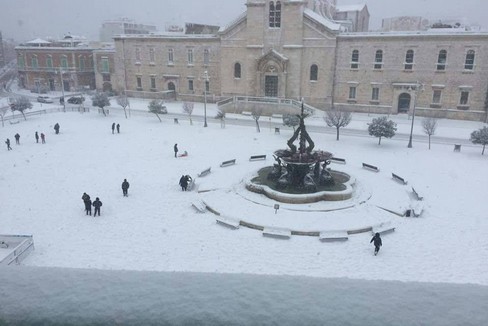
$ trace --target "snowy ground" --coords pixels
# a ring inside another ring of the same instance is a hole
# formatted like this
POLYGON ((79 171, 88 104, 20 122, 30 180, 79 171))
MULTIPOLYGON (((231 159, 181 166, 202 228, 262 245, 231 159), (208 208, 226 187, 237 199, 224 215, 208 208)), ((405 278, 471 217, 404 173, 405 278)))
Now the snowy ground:
MULTIPOLYGON (((36 249, 22 264, 28 266, 63 267, 114 270, 177 271, 342 277, 357 279, 488 284, 488 241, 485 197, 488 190, 487 156, 481 156, 481 147, 463 145, 461 153, 453 153, 453 144, 433 144, 430 152, 425 142, 415 142, 412 149, 407 149, 405 140, 383 140, 380 147, 373 137, 342 136, 337 142, 333 131, 311 134, 317 148, 329 151, 347 160, 346 166, 333 165, 357 178, 357 196, 348 202, 354 208, 323 213, 337 203, 322 203, 299 208, 283 204, 277 215, 272 207, 275 202, 243 190, 243 179, 265 164, 272 165, 272 151, 284 147, 293 130, 283 126, 279 135, 263 119, 261 134, 252 126, 241 126, 228 123, 224 130, 214 118, 215 106, 207 105, 209 128, 202 128, 202 104, 196 104, 193 126, 180 116, 180 124, 174 124, 172 119, 164 118, 161 124, 155 116, 136 112, 146 110, 147 101, 133 100, 131 104, 131 119, 125 119, 123 112, 114 106, 106 118, 92 108, 90 113, 55 113, 30 117, 25 121, 0 128, 0 139, 11 138, 13 150, 8 153, 5 145, 1 152, 0 193, 3 200, 0 234, 33 234, 36 249), (322 243, 315 237, 292 236, 289 241, 263 237, 260 231, 243 227, 233 230, 217 225, 213 213, 198 214, 191 205, 192 201, 202 198, 219 211, 234 218, 266 226, 283 227, 305 231, 344 230, 372 226, 388 221, 396 226, 396 232, 384 236, 384 245, 378 257, 373 257, 370 232, 351 235, 346 243, 322 243), (403 218, 380 210, 377 206, 401 210, 417 203, 409 196, 411 185, 424 197, 422 218, 403 218), (212 167, 212 174, 196 180, 197 189, 218 189, 209 193, 181 192, 177 183, 182 174, 195 175, 207 167, 212 167), (85 217, 81 197, 84 192, 103 201, 102 217, 85 217), (362 161, 381 167, 379 174, 360 169, 362 161), (185 158, 173 158, 174 143, 190 154, 185 158), (130 182, 129 197, 123 198, 120 185, 125 177, 130 182), (35 144, 34 131, 46 133, 47 144, 35 144), (266 162, 248 162, 249 155, 268 154, 266 162), (391 171, 409 181, 406 187, 391 180, 391 171), (238 164, 225 168, 219 168, 220 161, 236 158, 238 164), (121 123, 121 134, 111 135, 111 122, 121 123), (58 121, 62 132, 55 136, 53 126, 58 121), (13 135, 19 132, 21 145, 15 145, 13 135)), ((480 127, 480 123, 440 120, 439 136, 462 139, 465 145, 471 131, 480 127)), ((372 117, 354 115, 350 130, 362 128, 372 117)), ((410 121, 398 116, 399 131, 408 134, 410 121)), ((169 113, 181 113, 181 103, 169 103, 169 113)), ((322 117, 309 120, 311 125, 324 125, 322 117)), ((60 106, 43 104, 43 108, 60 106)))

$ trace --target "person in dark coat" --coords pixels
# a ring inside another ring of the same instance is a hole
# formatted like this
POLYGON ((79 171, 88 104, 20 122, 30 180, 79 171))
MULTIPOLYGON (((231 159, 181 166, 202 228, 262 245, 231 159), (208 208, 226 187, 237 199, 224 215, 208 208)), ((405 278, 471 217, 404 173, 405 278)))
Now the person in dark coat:
POLYGON ((87 214, 91 215, 91 207, 92 203, 89 195, 85 192, 84 192, 81 198, 83 201, 85 206, 85 210, 87 214))
POLYGON ((20 136, 17 132, 14 137, 15 137, 16 141, 16 144, 19 145, 20 145, 20 136))
POLYGON ((128 196, 129 183, 125 178, 122 184, 123 196, 128 196))
POLYGON ((58 123, 57 122, 54 126, 55 133, 58 134, 59 134, 60 127, 58 123))
POLYGON ((42 144, 45 144, 45 136, 42 132, 41 135, 42 144))
POLYGON ((39 140, 39 136, 37 131, 36 130, 35 135, 36 142, 37 144, 39 140))
POLYGON ((120 133, 120 124, 118 124, 116 125, 117 133, 120 133))
POLYGON ((380 233, 376 233, 370 241, 370 244, 372 241, 375 247, 374 255, 376 256, 377 255, 379 251, 381 246, 382 246, 382 240, 380 236, 380 233))
POLYGON ((182 191, 186 191, 187 184, 187 180, 185 175, 182 175, 179 181, 179 185, 181 186, 182 190, 182 191))
POLYGON ((112 125, 112 134, 114 134, 116 123, 115 125, 115 121, 112 125))
POLYGON ((8 152, 9 151, 13 149, 10 147, 10 141, 8 137, 5 142, 7 145, 8 152))
POLYGON ((175 159, 177 157, 178 149, 177 144, 175 144, 174 147, 175 159))
POLYGON ((89 216, 93 215, 91 213, 92 202, 90 198, 89 199, 89 195, 88 198, 85 202, 84 200, 85 208, 86 215, 91 215, 89 216))
POLYGON ((98 211, 98 216, 100 216, 100 207, 102 206, 102 202, 100 201, 98 197, 95 198, 97 199, 93 202, 92 206, 93 205, 95 208, 93 217, 94 215, 95 217, 98 211))

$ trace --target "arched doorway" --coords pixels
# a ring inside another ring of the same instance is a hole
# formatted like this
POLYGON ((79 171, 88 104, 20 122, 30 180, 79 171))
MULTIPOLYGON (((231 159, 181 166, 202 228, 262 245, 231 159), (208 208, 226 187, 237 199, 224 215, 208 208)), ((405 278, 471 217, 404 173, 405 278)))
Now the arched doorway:
POLYGON ((398 113, 406 113, 410 110, 411 95, 407 93, 401 93, 398 99, 398 113))
POLYGON ((173 82, 169 82, 168 85, 168 90, 173 91, 173 93, 176 89, 175 84, 173 82))

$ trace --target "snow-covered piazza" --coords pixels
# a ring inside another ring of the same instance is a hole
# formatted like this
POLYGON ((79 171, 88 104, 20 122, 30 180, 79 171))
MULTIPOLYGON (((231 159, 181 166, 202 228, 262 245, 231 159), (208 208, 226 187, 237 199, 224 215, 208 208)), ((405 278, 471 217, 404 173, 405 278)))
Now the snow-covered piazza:
MULTIPOLYGON (((348 127, 341 129, 340 141, 336 141, 335 129, 327 127, 321 112, 304 120, 316 146, 346 160, 346 164, 331 163, 332 168, 346 172, 355 178, 355 195, 347 201, 295 205, 282 203, 275 209, 276 201, 245 190, 245 181, 262 167, 273 165, 273 152, 285 147, 294 130, 282 125, 282 119, 262 117, 258 134, 253 118, 237 114, 227 114, 225 129, 216 118, 216 105, 207 104, 208 129, 203 127, 204 104, 196 103, 191 123, 183 113, 181 102, 166 103, 168 114, 162 116, 162 123, 147 110, 148 100, 131 99, 129 119, 113 100, 106 118, 87 102, 90 112, 53 112, 61 108, 59 104, 34 104, 33 112, 51 112, 31 115, 0 127, 0 139, 13 138, 18 132, 21 144, 11 143, 11 152, 4 146, 1 156, 0 190, 2 201, 0 226, 2 235, 32 235, 35 249, 17 266, 1 267, 0 315, 8 321, 27 322, 36 314, 52 316, 52 310, 59 311, 59 321, 76 324, 76 318, 92 311, 94 320, 109 323, 130 323, 131 315, 150 324, 169 314, 180 324, 298 324, 324 324, 327 313, 337 324, 348 315, 350 324, 361 324, 361 319, 384 325, 424 325, 418 318, 428 318, 430 325, 454 324, 481 325, 488 315, 483 306, 488 296, 486 195, 488 191, 487 155, 481 155, 481 147, 470 144, 469 133, 482 127, 483 123, 439 119, 430 151, 418 117, 414 129, 413 148, 406 148, 411 121, 407 116, 391 116, 398 126, 397 135, 378 144, 378 139, 367 135, 367 126, 375 116, 355 113, 348 127), (81 197, 84 192, 103 201, 100 217, 86 215, 81 197), (383 245, 378 255, 373 256, 372 231, 387 227, 395 230, 382 235, 383 245), (173 308, 179 300, 201 307, 180 320, 173 308), (320 241, 318 235, 327 232, 347 234, 347 241, 334 242, 320 241), (196 182, 192 191, 183 192, 178 184, 180 177, 188 173, 196 182), (269 230, 293 231, 284 237, 266 236, 264 230, 246 227, 247 223, 269 230), (139 303, 148 307, 146 313, 125 302, 133 296, 144 296, 139 303), (216 221, 222 217, 232 222, 245 222, 234 229, 216 221), (393 305, 408 304, 418 312, 413 316, 393 305), (123 197, 121 185, 124 178, 131 182, 127 197, 123 197), (196 208, 202 201, 221 216, 206 210, 202 214, 196 208), (35 142, 35 131, 45 134, 45 144, 35 142), (175 158, 173 147, 177 142, 180 154, 186 151, 188 155, 175 158), (299 304, 304 313, 286 311, 294 304, 299 304), (251 155, 267 155, 266 160, 249 161, 251 155), (382 309, 392 309, 396 317, 389 320, 382 309), (363 168, 362 162, 378 167, 379 172, 363 168), (65 304, 54 298, 68 291, 65 304), (236 159, 235 165, 220 167, 221 162, 236 159), (112 123, 120 124, 120 133, 112 133, 112 123), (405 185, 392 178, 392 173, 403 178, 405 185), (166 305, 161 310, 148 308, 157 304, 166 305), (91 298, 101 306, 85 305, 91 298), (413 193, 412 188, 424 199, 419 202, 413 193), (61 127, 58 135, 53 128, 57 122, 61 127), (452 151, 456 143, 462 146, 459 152, 452 151), (260 308, 269 311, 258 319, 260 308), (402 216, 409 208, 413 211, 410 217, 402 216), (210 174, 198 177, 208 167, 210 174), (370 311, 383 305, 378 314, 370 311), (435 297, 423 297, 424 290, 435 297), (469 318, 463 308, 473 311, 469 318), (364 298, 363 307, 355 305, 364 298), (162 295, 154 294, 154 286, 162 295), (354 295, 345 294, 353 288, 354 295), (297 235, 300 231, 311 235, 297 235)), ((0 258, 4 258, 9 249, 0 248, 0 258)))

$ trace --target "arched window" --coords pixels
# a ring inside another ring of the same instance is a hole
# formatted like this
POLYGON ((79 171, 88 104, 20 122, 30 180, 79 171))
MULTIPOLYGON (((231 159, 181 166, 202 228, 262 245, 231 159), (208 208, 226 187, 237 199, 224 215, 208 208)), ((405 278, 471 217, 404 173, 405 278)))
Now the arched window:
POLYGON ((464 70, 473 70, 474 68, 475 55, 475 51, 473 50, 469 50, 466 55, 465 62, 464 70))
POLYGON ((208 65, 209 63, 209 51, 208 49, 204 49, 203 57, 204 65, 208 65))
POLYGON ((68 63, 67 56, 64 55, 62 56, 61 57, 60 63, 61 61, 61 67, 67 69, 68 67, 68 63))
POLYGON ((79 67, 80 71, 84 71, 85 69, 85 57, 83 56, 79 56, 79 67))
POLYGON ((277 1, 275 6, 274 1, 270 1, 269 8, 269 27, 275 28, 279 28, 281 25, 281 5, 280 1, 277 1))
POLYGON ((52 56, 50 55, 48 55, 46 59, 46 67, 50 69, 54 68, 53 67, 53 63, 52 56))
POLYGON ((382 69, 383 65, 383 51, 381 50, 377 50, 375 54, 375 58, 374 69, 382 69))
POLYGON ((354 50, 352 51, 351 62, 351 69, 358 69, 359 65, 359 50, 354 50))
POLYGON ((17 59, 18 67, 20 68, 24 68, 25 66, 24 56, 21 54, 19 54, 17 59))
POLYGON ((241 64, 239 63, 235 63, 234 68, 234 78, 241 78, 241 64))
POLYGON ((404 68, 406 70, 411 70, 413 69, 414 57, 414 51, 410 49, 411 50, 407 50, 405 59, 404 68))
POLYGON ((316 64, 312 64, 310 68, 310 81, 317 81, 318 79, 318 66, 316 64))
POLYGON ((447 51, 445 50, 440 50, 438 55, 437 66, 437 70, 446 70, 447 60, 447 51))
POLYGON ((169 82, 167 85, 169 91, 170 90, 175 91, 176 89, 175 84, 173 82, 169 82))
POLYGON ((39 68, 38 67, 38 60, 37 55, 33 55, 31 58, 31 67, 35 69, 39 68))

